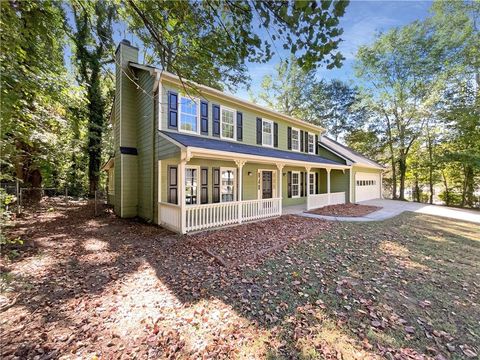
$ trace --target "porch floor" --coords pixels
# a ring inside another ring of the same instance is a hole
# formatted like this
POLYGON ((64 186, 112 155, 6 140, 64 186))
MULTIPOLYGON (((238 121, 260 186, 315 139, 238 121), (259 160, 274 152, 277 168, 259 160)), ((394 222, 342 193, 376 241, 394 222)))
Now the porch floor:
POLYGON ((282 209, 282 215, 291 214, 300 214, 306 211, 306 204, 302 204, 300 205, 296 205, 284 206, 282 209))

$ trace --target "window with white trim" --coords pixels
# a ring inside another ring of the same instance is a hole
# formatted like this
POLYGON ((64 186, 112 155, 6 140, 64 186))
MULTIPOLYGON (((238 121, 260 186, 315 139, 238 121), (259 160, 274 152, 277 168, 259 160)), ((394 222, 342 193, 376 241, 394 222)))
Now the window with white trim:
POLYGON ((235 175, 236 169, 232 168, 221 168, 221 190, 220 188, 221 194, 221 202, 229 202, 235 200, 235 175))
POLYGON ((273 145, 273 130, 274 124, 273 126, 273 121, 263 119, 262 122, 262 145, 272 147, 273 145))
POLYGON ((299 151, 300 151, 300 130, 295 128, 292 128, 291 131, 291 146, 292 150, 299 151))
POLYGON ((310 195, 314 195, 316 192, 316 183, 317 173, 311 173, 313 172, 309 173, 309 193, 310 195))
POLYGON ((315 135, 310 133, 308 133, 308 153, 313 154, 315 153, 315 135))
POLYGON ((226 139, 230 139, 234 140, 235 138, 235 111, 231 109, 222 106, 221 109, 221 137, 226 139))
POLYGON ((300 172, 292 172, 291 184, 291 188, 292 198, 296 198, 300 197, 300 172))
POLYGON ((199 169, 196 167, 186 167, 185 172, 185 203, 188 205, 195 204, 199 203, 198 190, 198 177, 199 169))
POLYGON ((180 127, 179 127, 181 131, 189 132, 198 133, 199 124, 199 111, 198 100, 190 98, 181 96, 179 104, 180 106, 179 111, 180 109, 180 114, 179 118, 180 122, 180 127))

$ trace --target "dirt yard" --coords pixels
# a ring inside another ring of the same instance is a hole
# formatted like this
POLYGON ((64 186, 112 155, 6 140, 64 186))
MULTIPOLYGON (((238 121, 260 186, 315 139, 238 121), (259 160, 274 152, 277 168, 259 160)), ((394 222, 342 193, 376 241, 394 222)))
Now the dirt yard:
POLYGON ((313 214, 330 216, 349 217, 361 217, 381 209, 381 207, 368 205, 364 205, 348 203, 349 204, 343 204, 326 206, 318 209, 312 210, 308 212, 313 214))
POLYGON ((1 267, 1 330, 2 358, 37 359, 68 358, 153 358, 324 358, 328 359, 377 358, 420 359, 477 358, 479 353, 480 319, 478 267, 480 260, 480 232, 474 224, 456 222, 424 215, 405 214, 381 223, 357 224, 337 223, 292 216, 189 236, 178 236, 154 226, 130 220, 121 220, 108 213, 94 218, 92 208, 84 203, 67 206, 50 206, 19 220, 11 235, 26 240, 15 259, 7 259, 8 249, 4 249, 1 267))

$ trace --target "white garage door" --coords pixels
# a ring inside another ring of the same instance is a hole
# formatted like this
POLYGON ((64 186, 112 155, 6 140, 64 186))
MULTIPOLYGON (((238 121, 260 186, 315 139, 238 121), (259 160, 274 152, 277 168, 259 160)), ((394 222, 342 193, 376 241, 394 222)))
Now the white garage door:
POLYGON ((370 173, 366 173, 358 172, 355 177, 356 179, 356 192, 355 190, 356 197, 356 202, 358 202, 367 200, 380 198, 380 174, 370 173))

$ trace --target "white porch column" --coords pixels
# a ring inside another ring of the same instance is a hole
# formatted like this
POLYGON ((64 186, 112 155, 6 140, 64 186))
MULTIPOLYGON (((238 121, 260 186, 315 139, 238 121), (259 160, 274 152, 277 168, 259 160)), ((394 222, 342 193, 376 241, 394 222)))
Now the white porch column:
POLYGON ((332 203, 331 202, 330 187, 330 176, 331 168, 328 168, 326 169, 327 173, 327 188, 328 200, 328 204, 332 203))
POLYGON ((282 181, 283 175, 282 170, 283 172, 284 164, 282 163, 278 163, 276 164, 277 168, 277 175, 278 181, 277 179, 278 185, 277 192, 277 196, 280 200, 279 201, 279 205, 280 209, 279 210, 281 216, 283 209, 282 207, 283 205, 283 192, 282 185, 283 187, 282 181))
POLYGON ((310 210, 310 203, 309 205, 310 199, 310 173, 311 167, 309 166, 305 166, 306 172, 306 200, 307 210, 310 210))
POLYGON ((353 184, 352 183, 352 179, 353 167, 350 167, 349 172, 349 203, 352 203, 352 188, 353 184))
POLYGON ((180 162, 178 169, 178 182, 179 180, 178 189, 179 189, 178 200, 180 207, 181 220, 180 223, 180 229, 182 234, 186 234, 186 210, 185 187, 185 171, 186 163, 191 159, 191 154, 189 150, 185 151, 182 151, 181 155, 180 162))
POLYGON ((235 160, 236 166, 237 164, 238 174, 238 182, 237 191, 238 191, 237 195, 238 205, 238 222, 242 224, 242 210, 243 190, 243 167, 246 162, 247 161, 241 160, 235 160))
POLYGON ((180 206, 181 220, 180 225, 181 229, 180 229, 182 234, 185 234, 186 224, 186 215, 185 192, 185 172, 186 160, 182 159, 179 165, 178 172, 178 183, 179 181, 178 188, 178 201, 180 206))

